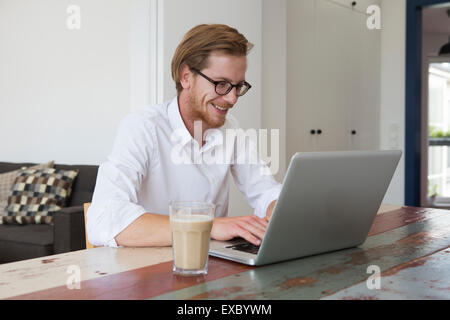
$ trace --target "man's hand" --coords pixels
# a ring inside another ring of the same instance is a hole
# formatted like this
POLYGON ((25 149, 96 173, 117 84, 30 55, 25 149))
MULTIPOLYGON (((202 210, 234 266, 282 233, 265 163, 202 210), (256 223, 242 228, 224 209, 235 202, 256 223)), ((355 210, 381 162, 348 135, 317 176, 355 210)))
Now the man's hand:
POLYGON ((268 223, 270 219, 274 208, 276 203, 276 200, 274 200, 268 207, 266 214, 266 215, 265 219, 268 223))
POLYGON ((222 241, 230 240, 236 237, 241 237, 255 245, 260 245, 268 224, 266 220, 260 218, 255 215, 249 216, 216 218, 214 219, 211 234, 211 238, 222 241))

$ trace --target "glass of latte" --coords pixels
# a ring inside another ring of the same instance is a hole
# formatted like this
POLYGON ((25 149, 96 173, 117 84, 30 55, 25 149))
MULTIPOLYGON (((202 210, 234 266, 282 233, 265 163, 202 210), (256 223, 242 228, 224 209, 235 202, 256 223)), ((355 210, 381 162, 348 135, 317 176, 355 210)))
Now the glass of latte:
POLYGON ((203 275, 207 274, 208 266, 208 256, 211 231, 214 217, 215 205, 211 203, 203 202, 172 201, 169 206, 170 216, 170 224, 172 235, 173 267, 174 274, 188 276, 203 275))

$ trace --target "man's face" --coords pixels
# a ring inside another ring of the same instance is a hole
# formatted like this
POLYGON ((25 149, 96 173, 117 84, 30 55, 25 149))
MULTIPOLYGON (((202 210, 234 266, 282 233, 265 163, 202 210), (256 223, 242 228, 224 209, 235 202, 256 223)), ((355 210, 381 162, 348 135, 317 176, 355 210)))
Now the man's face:
MULTIPOLYGON (((217 128, 224 125, 228 111, 232 108, 237 101, 236 88, 233 88, 228 94, 220 96, 216 93, 214 84, 210 82, 202 76, 195 74, 193 85, 189 93, 189 104, 194 118, 202 120, 208 128, 217 128)), ((245 81, 245 74, 247 66, 247 61, 246 56, 233 56, 218 52, 214 52, 210 54, 207 68, 200 71, 209 78, 216 81, 226 81, 235 84, 245 81)))

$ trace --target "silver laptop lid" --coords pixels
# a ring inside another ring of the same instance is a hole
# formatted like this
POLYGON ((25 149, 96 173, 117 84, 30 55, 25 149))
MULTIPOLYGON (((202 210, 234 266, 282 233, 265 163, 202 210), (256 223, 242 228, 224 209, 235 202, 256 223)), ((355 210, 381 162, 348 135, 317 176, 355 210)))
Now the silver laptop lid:
POLYGON ((401 151, 347 151, 343 152, 328 152, 298 153, 292 157, 283 185, 282 190, 256 259, 256 265, 266 264, 356 246, 364 242, 386 192, 401 156, 401 151))

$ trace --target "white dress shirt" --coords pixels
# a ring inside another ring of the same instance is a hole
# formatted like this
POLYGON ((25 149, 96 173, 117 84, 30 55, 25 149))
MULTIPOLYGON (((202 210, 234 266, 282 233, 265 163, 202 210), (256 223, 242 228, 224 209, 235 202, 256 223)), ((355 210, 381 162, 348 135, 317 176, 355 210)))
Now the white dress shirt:
POLYGON ((144 108, 127 116, 121 121, 111 154, 99 168, 93 199, 87 214, 87 227, 88 239, 93 245, 117 247, 115 237, 143 213, 169 214, 169 201, 194 201, 211 202, 216 205, 215 217, 227 216, 228 211, 230 176, 230 172, 239 190, 243 193, 257 216, 264 217, 269 204, 279 196, 281 185, 275 181, 271 175, 261 173, 268 168, 260 161, 248 161, 250 157, 254 157, 257 152, 253 144, 246 144, 244 148, 237 148, 236 140, 225 140, 226 129, 237 129, 237 121, 229 114, 222 128, 209 130, 205 134, 205 144, 201 149, 186 128, 179 111, 177 97, 163 104, 144 108), (211 161, 216 154, 214 150, 222 150, 226 147, 229 152, 223 152, 223 161, 211 161), (210 155, 203 162, 201 156, 210 155))

